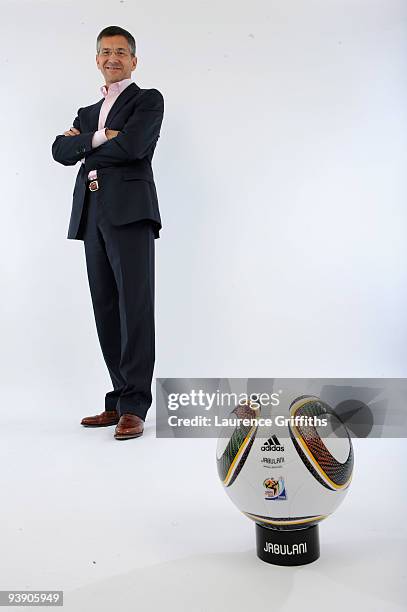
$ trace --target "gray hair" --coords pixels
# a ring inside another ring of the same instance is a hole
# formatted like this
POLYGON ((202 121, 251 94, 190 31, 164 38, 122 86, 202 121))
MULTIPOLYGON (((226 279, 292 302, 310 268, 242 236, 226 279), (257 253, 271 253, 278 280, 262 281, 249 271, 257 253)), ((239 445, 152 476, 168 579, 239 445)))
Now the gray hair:
POLYGON ((99 34, 97 38, 96 44, 96 48, 98 55, 100 52, 100 44, 102 37, 106 37, 120 35, 126 38, 128 43, 131 55, 135 57, 136 51, 136 43, 134 37, 129 32, 122 28, 118 26, 108 26, 102 30, 99 34))

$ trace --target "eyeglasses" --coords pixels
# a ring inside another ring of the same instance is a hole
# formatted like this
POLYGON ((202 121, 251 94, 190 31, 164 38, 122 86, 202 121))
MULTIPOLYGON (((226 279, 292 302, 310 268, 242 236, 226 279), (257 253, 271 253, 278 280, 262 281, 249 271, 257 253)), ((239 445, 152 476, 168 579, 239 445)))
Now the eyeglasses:
POLYGON ((114 50, 110 49, 102 49, 99 54, 100 55, 104 57, 109 57, 114 53, 120 57, 124 57, 129 55, 129 52, 124 49, 119 48, 119 49, 114 50))

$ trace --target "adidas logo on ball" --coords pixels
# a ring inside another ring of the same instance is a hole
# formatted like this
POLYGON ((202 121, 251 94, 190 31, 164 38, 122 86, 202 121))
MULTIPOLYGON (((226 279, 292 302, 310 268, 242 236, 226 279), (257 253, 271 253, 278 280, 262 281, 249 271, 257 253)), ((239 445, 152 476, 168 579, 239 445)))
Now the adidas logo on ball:
POLYGON ((277 436, 273 435, 272 437, 268 439, 266 443, 261 447, 261 451, 276 451, 283 452, 285 447, 281 445, 279 440, 278 440, 277 436))

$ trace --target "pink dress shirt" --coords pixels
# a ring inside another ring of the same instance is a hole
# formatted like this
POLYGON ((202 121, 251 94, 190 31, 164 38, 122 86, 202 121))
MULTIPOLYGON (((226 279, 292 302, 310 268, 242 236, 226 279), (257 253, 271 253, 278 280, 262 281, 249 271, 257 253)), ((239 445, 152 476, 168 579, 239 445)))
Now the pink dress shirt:
MULTIPOLYGON (((110 110, 117 98, 124 89, 132 83, 132 78, 127 78, 120 81, 110 84, 108 90, 104 84, 100 89, 101 92, 105 98, 100 109, 98 125, 98 131, 95 131, 92 140, 92 148, 96 148, 108 140, 105 131, 105 121, 110 110)), ((91 170, 88 175, 88 180, 95 180, 97 177, 97 170, 91 170)), ((81 163, 85 163, 85 158, 83 158, 81 163)))

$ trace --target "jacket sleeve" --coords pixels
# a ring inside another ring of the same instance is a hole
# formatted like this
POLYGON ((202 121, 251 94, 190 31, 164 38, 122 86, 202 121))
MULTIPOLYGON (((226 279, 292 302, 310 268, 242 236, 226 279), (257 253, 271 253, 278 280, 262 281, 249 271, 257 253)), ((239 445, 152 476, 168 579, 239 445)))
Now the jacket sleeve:
POLYGON ((151 147, 158 140, 164 112, 164 102, 162 94, 156 89, 149 89, 142 95, 139 103, 118 135, 99 147, 85 154, 85 171, 116 165, 124 165, 134 160, 141 159, 147 155, 151 147))
MULTIPOLYGON (((58 135, 55 140, 52 146, 52 155, 54 160, 66 166, 74 165, 83 158, 86 153, 92 150, 92 139, 95 132, 89 132, 73 136, 58 135)), ((80 122, 79 115, 82 108, 80 108, 73 123, 73 127, 80 130, 80 122)))

